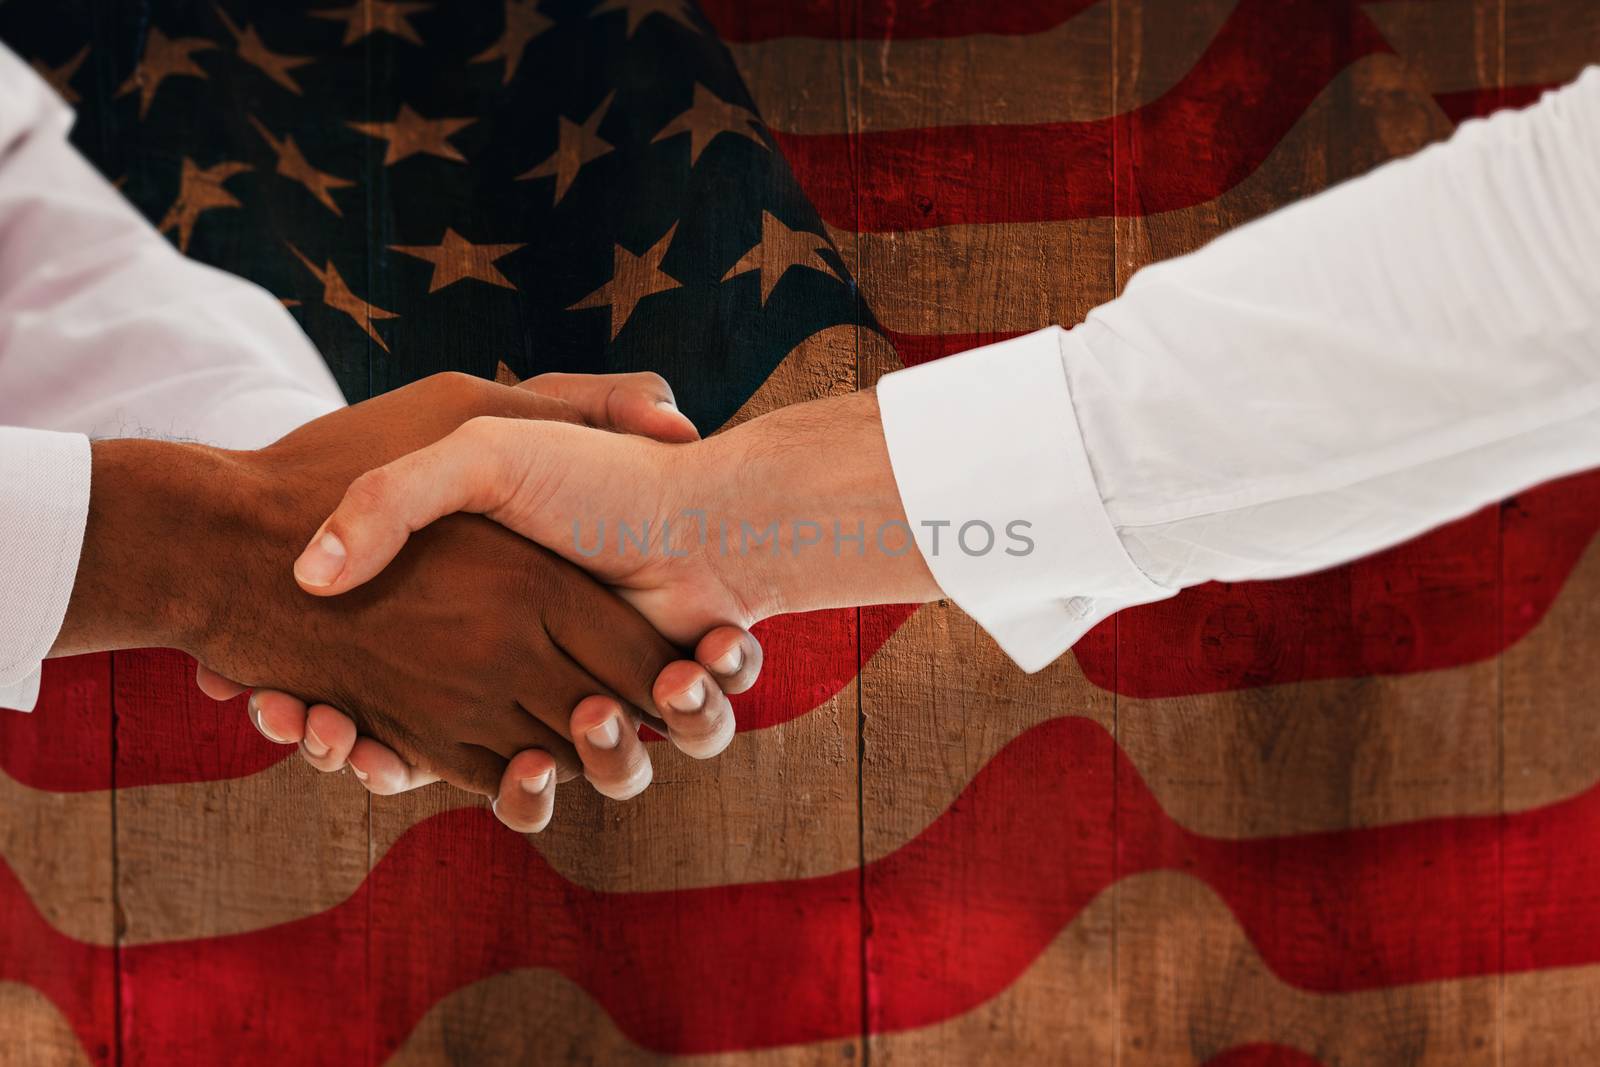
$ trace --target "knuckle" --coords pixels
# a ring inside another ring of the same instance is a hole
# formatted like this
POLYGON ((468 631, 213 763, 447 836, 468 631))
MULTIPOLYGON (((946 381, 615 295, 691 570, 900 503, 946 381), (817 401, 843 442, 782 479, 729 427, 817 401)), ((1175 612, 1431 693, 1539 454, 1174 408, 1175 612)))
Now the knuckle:
POLYGON ((589 773, 589 778, 596 791, 611 799, 621 801, 633 798, 648 788, 653 779, 653 767, 649 759, 642 752, 637 756, 631 757, 612 773, 589 773))
POLYGON ((378 467, 363 473, 351 483, 346 492, 346 504, 358 513, 368 513, 382 511, 390 498, 393 487, 393 476, 385 467, 378 467))
POLYGON ((637 374, 636 381, 639 388, 653 395, 672 396, 672 391, 670 385, 662 375, 653 371, 644 371, 637 374))
POLYGON ((458 371, 443 371, 431 375, 423 381, 429 390, 437 395, 439 401, 460 404, 468 403, 481 394, 483 382, 474 376, 458 371))
POLYGON ((480 415, 466 421, 452 434, 447 447, 457 451, 462 478, 473 488, 472 495, 485 505, 498 501, 509 479, 507 453, 512 441, 506 436, 513 420, 494 416, 480 415))
POLYGON ((721 733, 721 726, 715 710, 699 713, 678 713, 670 718, 671 736, 674 746, 689 755, 701 758, 700 753, 721 733))
POLYGON ((627 782, 627 797, 637 796, 651 785, 653 780, 653 764, 641 749, 637 758, 630 767, 627 782))
POLYGON ((675 729, 671 737, 674 747, 686 756, 699 761, 709 760, 719 755, 727 746, 733 735, 732 727, 714 723, 707 723, 698 726, 693 734, 686 734, 675 729))

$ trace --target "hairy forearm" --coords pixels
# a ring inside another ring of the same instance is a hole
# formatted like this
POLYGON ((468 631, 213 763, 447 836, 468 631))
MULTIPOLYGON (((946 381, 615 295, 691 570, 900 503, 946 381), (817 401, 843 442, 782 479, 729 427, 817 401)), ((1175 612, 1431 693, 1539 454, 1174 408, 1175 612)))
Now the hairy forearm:
POLYGON ((893 476, 875 395, 869 391, 822 399, 773 411, 703 443, 708 548, 735 561, 732 573, 762 615, 848 605, 930 601, 942 595, 912 537, 893 476), (773 541, 756 540, 773 531, 773 541))

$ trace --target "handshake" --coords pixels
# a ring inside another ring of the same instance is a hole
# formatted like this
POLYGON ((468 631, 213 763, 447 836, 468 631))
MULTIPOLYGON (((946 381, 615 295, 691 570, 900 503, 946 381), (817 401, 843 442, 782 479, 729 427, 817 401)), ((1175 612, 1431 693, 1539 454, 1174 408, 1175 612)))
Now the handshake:
POLYGON ((652 768, 637 728, 647 722, 691 757, 710 758, 729 745, 735 725, 727 697, 755 684, 763 654, 747 627, 772 614, 834 606, 931 599, 940 595, 905 522, 871 392, 783 408, 703 442, 657 375, 544 375, 514 387, 446 373, 326 416, 255 453, 139 439, 95 442, 90 511, 76 582, 54 655, 149 644, 182 649, 198 659, 200 688, 220 700, 254 688, 249 707, 257 729, 327 772, 348 765, 371 792, 390 794, 437 780, 492 798, 499 819, 517 831, 540 831, 553 815, 555 784, 583 775, 604 795, 625 800, 649 786, 652 768))

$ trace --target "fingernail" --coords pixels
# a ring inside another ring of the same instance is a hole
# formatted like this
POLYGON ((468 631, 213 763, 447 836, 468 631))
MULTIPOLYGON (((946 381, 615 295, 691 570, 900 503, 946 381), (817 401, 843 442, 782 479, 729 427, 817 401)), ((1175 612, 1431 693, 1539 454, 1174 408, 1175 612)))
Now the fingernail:
POLYGON ((612 717, 588 730, 586 735, 591 745, 600 749, 607 750, 615 748, 620 740, 620 731, 616 718, 612 717))
POLYGON ((346 765, 348 765, 359 781, 366 782, 369 776, 358 767, 351 763, 346 765))
POLYGON ((255 719, 258 728, 262 734, 274 743, 283 744, 288 744, 292 743, 290 739, 278 736, 269 729, 261 718, 260 719, 259 710, 256 714, 255 719))
POLYGON ((655 403, 657 407, 677 414, 679 410, 674 401, 670 399, 658 399, 655 403))
MULTIPOLYGON (((541 774, 521 779, 519 785, 528 793, 534 795, 542 794, 549 785, 553 778, 553 770, 547 770, 541 774)), ((591 740, 593 740, 593 731, 591 731, 591 740)))
POLYGON ((297 578, 306 585, 321 587, 331 585, 343 570, 347 557, 346 549, 340 539, 330 531, 326 531, 310 544, 295 563, 294 572, 297 578))
POLYGON ((267 727, 263 719, 256 694, 252 693, 248 700, 248 708, 251 719, 262 734, 275 743, 284 744, 291 743, 288 739, 278 737, 267 727))
POLYGON ((742 667, 744 660, 744 652, 741 645, 737 644, 711 664, 711 669, 721 675, 731 675, 737 672, 742 667))
POLYGON ((303 742, 308 752, 314 757, 321 758, 329 754, 330 748, 314 731, 308 722, 306 726, 303 742))
POLYGON ((705 687, 703 679, 697 679, 689 689, 668 701, 669 705, 676 710, 682 712, 698 712, 705 704, 705 687))

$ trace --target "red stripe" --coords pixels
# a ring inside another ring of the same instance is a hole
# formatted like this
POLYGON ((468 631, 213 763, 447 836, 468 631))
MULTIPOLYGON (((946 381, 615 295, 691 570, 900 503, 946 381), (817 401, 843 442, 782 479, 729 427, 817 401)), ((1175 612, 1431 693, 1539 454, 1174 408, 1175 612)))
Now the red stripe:
POLYGON ((1470 118, 1486 116, 1496 111, 1507 108, 1521 108, 1536 102, 1544 92, 1558 87, 1554 84, 1531 85, 1485 88, 1435 94, 1435 100, 1451 121, 1458 124, 1470 118))
MULTIPOLYGON (((292 1063, 313 1040, 327 1061, 380 1059, 396 1049, 432 1004, 468 983, 521 966, 554 968, 588 991, 632 1041, 667 1053, 709 1052, 843 1038, 858 1031, 862 921, 870 914, 868 1022, 875 1033, 923 1027, 968 1011, 1010 986, 1089 902, 1123 876, 1162 870, 1187 872, 1219 894, 1271 971, 1298 988, 1334 992, 1600 962, 1600 852, 1585 845, 1600 836, 1600 785, 1561 803, 1505 816, 1439 818, 1366 829, 1237 841, 1194 834, 1169 818, 1106 731, 1090 720, 1064 717, 1036 727, 1002 750, 941 817, 908 844, 865 868, 817 878, 645 893, 604 893, 577 886, 558 876, 535 850, 480 811, 447 812, 413 828, 389 851, 355 895, 325 913, 245 935, 121 948, 127 1052, 146 1062, 292 1063)), ((111 950, 87 948, 49 931, 10 878, 0 883, 6 976, 28 981, 54 998, 89 1041, 97 1040, 96 1015, 81 1005, 80 977, 100 973, 111 950)))
POLYGON ((945 38, 979 34, 1019 35, 1045 32, 1095 4, 1099 0, 1014 0, 1008 3, 988 4, 948 0, 866 0, 859 4, 830 0, 790 0, 784 3, 750 3, 743 0, 702 0, 700 7, 723 39, 742 43, 786 37, 894 39, 945 38))
POLYGON ((884 328, 883 333, 894 346, 903 366, 913 366, 1018 336, 1027 331, 1007 331, 980 333, 942 334, 909 334, 884 328))
POLYGON ((0 709, 0 768, 13 779, 34 788, 55 791, 105 790, 111 788, 112 744, 112 658, 109 653, 45 661, 38 705, 29 715, 0 709))
POLYGON ((1361 0, 1242 0, 1200 60, 1178 84, 1150 104, 1102 120, 1054 124, 958 126, 842 134, 774 134, 798 178, 825 220, 838 229, 879 232, 973 223, 1008 223, 1147 214, 1190 207, 1215 199, 1256 170, 1334 77, 1360 57, 1390 50, 1357 7, 1361 0))
MULTIPOLYGON (((113 1059, 116 1029, 114 984, 115 958, 109 949, 85 944, 57 932, 39 912, 9 866, 0 861, 0 942, 0 981, 26 983, 48 997, 74 1031, 92 1063, 109 1064, 113 1059)), ((5 1042, 15 1050, 16 1036, 12 1033, 5 1042)), ((43 1049, 36 1052, 41 1061, 47 1058, 43 1049)))
POLYGON ((1401 674, 1452 667, 1493 657, 1524 638, 1541 621, 1600 525, 1600 469, 1547 483, 1387 550, 1337 568, 1293 578, 1245 583, 1210 583, 1185 590, 1175 598, 1125 610, 1096 629, 1115 626, 1122 653, 1119 660, 1110 643, 1077 646, 1079 662, 1090 681, 1126 696, 1159 698, 1330 678, 1401 674))

